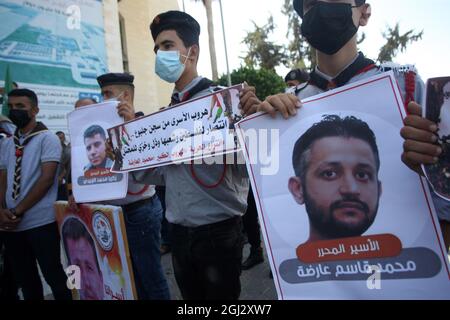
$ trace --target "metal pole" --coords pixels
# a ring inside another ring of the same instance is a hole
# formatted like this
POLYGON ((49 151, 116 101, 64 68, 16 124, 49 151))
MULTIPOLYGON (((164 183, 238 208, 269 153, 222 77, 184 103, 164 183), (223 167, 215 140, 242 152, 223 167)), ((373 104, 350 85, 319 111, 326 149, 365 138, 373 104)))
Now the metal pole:
POLYGON ((186 12, 185 7, 185 2, 186 1, 182 0, 183 12, 186 12))
POLYGON ((223 37, 225 53, 226 64, 227 72, 228 86, 231 86, 232 84, 231 80, 231 76, 229 68, 228 54, 227 50, 227 46, 225 29, 224 22, 222 4, 222 2, 223 1, 219 0, 220 9, 222 25, 223 37))

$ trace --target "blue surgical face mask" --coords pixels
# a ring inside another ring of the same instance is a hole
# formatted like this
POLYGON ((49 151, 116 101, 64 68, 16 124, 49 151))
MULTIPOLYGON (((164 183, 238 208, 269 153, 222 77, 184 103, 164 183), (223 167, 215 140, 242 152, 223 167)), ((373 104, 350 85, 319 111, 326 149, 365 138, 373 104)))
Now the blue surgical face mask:
POLYGON ((163 80, 170 83, 174 83, 179 80, 184 71, 186 62, 189 57, 190 52, 191 48, 190 47, 187 56, 181 55, 179 51, 168 51, 158 50, 156 57, 155 67, 155 71, 158 76, 163 80), (186 59, 184 65, 180 60, 180 56, 185 57, 186 59))

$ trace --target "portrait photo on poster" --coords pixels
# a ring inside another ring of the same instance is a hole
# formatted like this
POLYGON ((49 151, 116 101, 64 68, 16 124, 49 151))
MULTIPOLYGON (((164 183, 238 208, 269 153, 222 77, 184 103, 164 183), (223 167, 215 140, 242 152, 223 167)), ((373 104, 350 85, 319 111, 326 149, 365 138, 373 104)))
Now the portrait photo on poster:
POLYGON ((450 77, 441 77, 439 78, 432 78, 427 81, 426 92, 426 104, 423 112, 425 117, 438 125, 438 130, 436 134, 438 138, 437 144, 441 147, 442 152, 437 163, 432 165, 427 165, 423 166, 425 174, 435 193, 445 200, 450 201, 450 77))
POLYGON ((85 149, 86 159, 86 163, 83 167, 83 175, 78 178, 77 182, 80 186, 101 184, 121 181, 123 174, 113 173, 112 174, 111 169, 113 165, 113 160, 110 155, 107 154, 107 135, 105 127, 107 125, 103 123, 101 124, 90 124, 84 131, 82 136, 85 149))
POLYGON ((88 228, 82 220, 74 216, 68 216, 62 224, 61 237, 63 246, 69 265, 74 265, 80 268, 81 279, 79 292, 80 300, 104 300, 104 283, 103 276, 95 239, 90 233, 88 228))
MULTIPOLYGON (((278 235, 287 242, 295 245, 295 249, 304 244, 333 239, 354 238, 371 235, 392 234, 399 238, 407 238, 407 231, 397 231, 394 224, 388 222, 393 218, 385 212, 397 211, 397 218, 408 217, 398 204, 395 189, 400 183, 395 181, 397 175, 392 171, 393 163, 400 164, 399 152, 394 145, 379 144, 380 140, 392 139, 398 130, 389 123, 378 117, 352 111, 338 111, 340 112, 318 114, 303 119, 296 125, 289 126, 280 136, 280 154, 288 156, 280 158, 280 169, 277 175, 260 176, 263 202, 267 210, 267 219, 274 228, 280 227, 278 235), (280 209, 279 203, 283 203, 283 215, 288 223, 280 225, 280 217, 276 214, 280 209), (287 224, 291 225, 287 228, 292 232, 286 232, 287 224), (269 188, 275 185, 279 188, 269 188)), ((420 232, 422 226, 417 225, 415 231, 420 232)))
POLYGON ((108 144, 108 129, 113 126, 118 125, 123 123, 123 119, 117 114, 117 101, 109 101, 76 109, 68 115, 68 122, 71 139, 71 170, 73 193, 76 201, 82 203, 118 199, 125 197, 128 185, 128 175, 125 173, 115 173, 111 171, 113 164, 113 152, 108 144), (98 192, 100 187, 103 192, 98 192))
POLYGON ((76 213, 72 211, 67 202, 60 201, 55 203, 56 219, 59 228, 63 251, 67 258, 64 262, 64 268, 70 268, 77 273, 70 278, 74 279, 72 290, 76 290, 76 298, 82 300, 133 300, 136 295, 130 257, 123 220, 123 214, 120 207, 109 206, 80 204, 76 213))

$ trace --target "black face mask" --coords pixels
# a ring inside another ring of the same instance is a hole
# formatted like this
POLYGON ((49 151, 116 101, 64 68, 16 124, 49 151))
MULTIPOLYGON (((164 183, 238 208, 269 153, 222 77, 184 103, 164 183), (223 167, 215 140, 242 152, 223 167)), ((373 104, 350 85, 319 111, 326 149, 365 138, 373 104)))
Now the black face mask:
POLYGON ((353 19, 352 5, 343 3, 328 3, 319 1, 305 14, 301 28, 302 34, 307 40, 310 45, 319 51, 328 55, 332 55, 336 53, 357 33, 358 29, 354 24, 353 19))
POLYGON ((13 109, 15 110, 10 110, 9 115, 10 120, 20 129, 24 128, 26 126, 30 123, 31 119, 29 115, 27 110, 21 110, 13 109))

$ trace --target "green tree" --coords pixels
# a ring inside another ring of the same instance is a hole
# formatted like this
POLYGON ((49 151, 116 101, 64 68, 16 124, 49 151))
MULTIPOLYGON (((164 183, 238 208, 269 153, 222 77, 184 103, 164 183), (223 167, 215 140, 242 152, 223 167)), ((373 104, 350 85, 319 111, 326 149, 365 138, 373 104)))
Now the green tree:
POLYGON ((212 77, 215 82, 218 78, 218 75, 217 58, 215 46, 214 25, 214 22, 212 8, 212 0, 195 0, 193 1, 199 2, 197 1, 202 1, 203 4, 205 8, 207 17, 207 23, 209 42, 209 46, 211 63, 212 77))
MULTIPOLYGON (((262 100, 266 98, 267 96, 283 92, 285 87, 284 79, 277 75, 275 71, 262 68, 256 69, 252 67, 244 66, 239 67, 241 68, 234 70, 231 74, 231 78, 233 86, 234 85, 246 82, 250 85, 255 87, 258 98, 262 100)), ((223 75, 219 80, 219 85, 227 86, 227 76, 223 75)))
POLYGON ((314 48, 312 48, 301 34, 301 23, 300 18, 293 8, 293 0, 284 0, 284 4, 282 8, 282 13, 288 17, 288 30, 286 36, 289 42, 286 46, 286 51, 288 58, 288 62, 286 66, 292 69, 297 68, 302 68, 302 69, 316 65, 316 56, 314 48))
POLYGON ((248 32, 247 35, 242 42, 248 47, 247 55, 243 58, 246 66, 256 68, 261 68, 274 71, 276 66, 283 64, 287 64, 288 58, 282 45, 278 45, 269 40, 269 35, 275 30, 275 26, 272 15, 270 17, 267 24, 261 27, 257 25, 253 22, 255 29, 253 32, 248 32))
POLYGON ((401 35, 399 28, 399 23, 397 23, 394 28, 387 26, 387 31, 383 33, 383 36, 386 40, 386 44, 382 46, 378 57, 378 61, 381 62, 392 61, 396 56, 400 52, 404 52, 407 48, 408 45, 412 43, 422 39, 424 30, 414 34, 414 30, 410 30, 405 33, 401 35))

